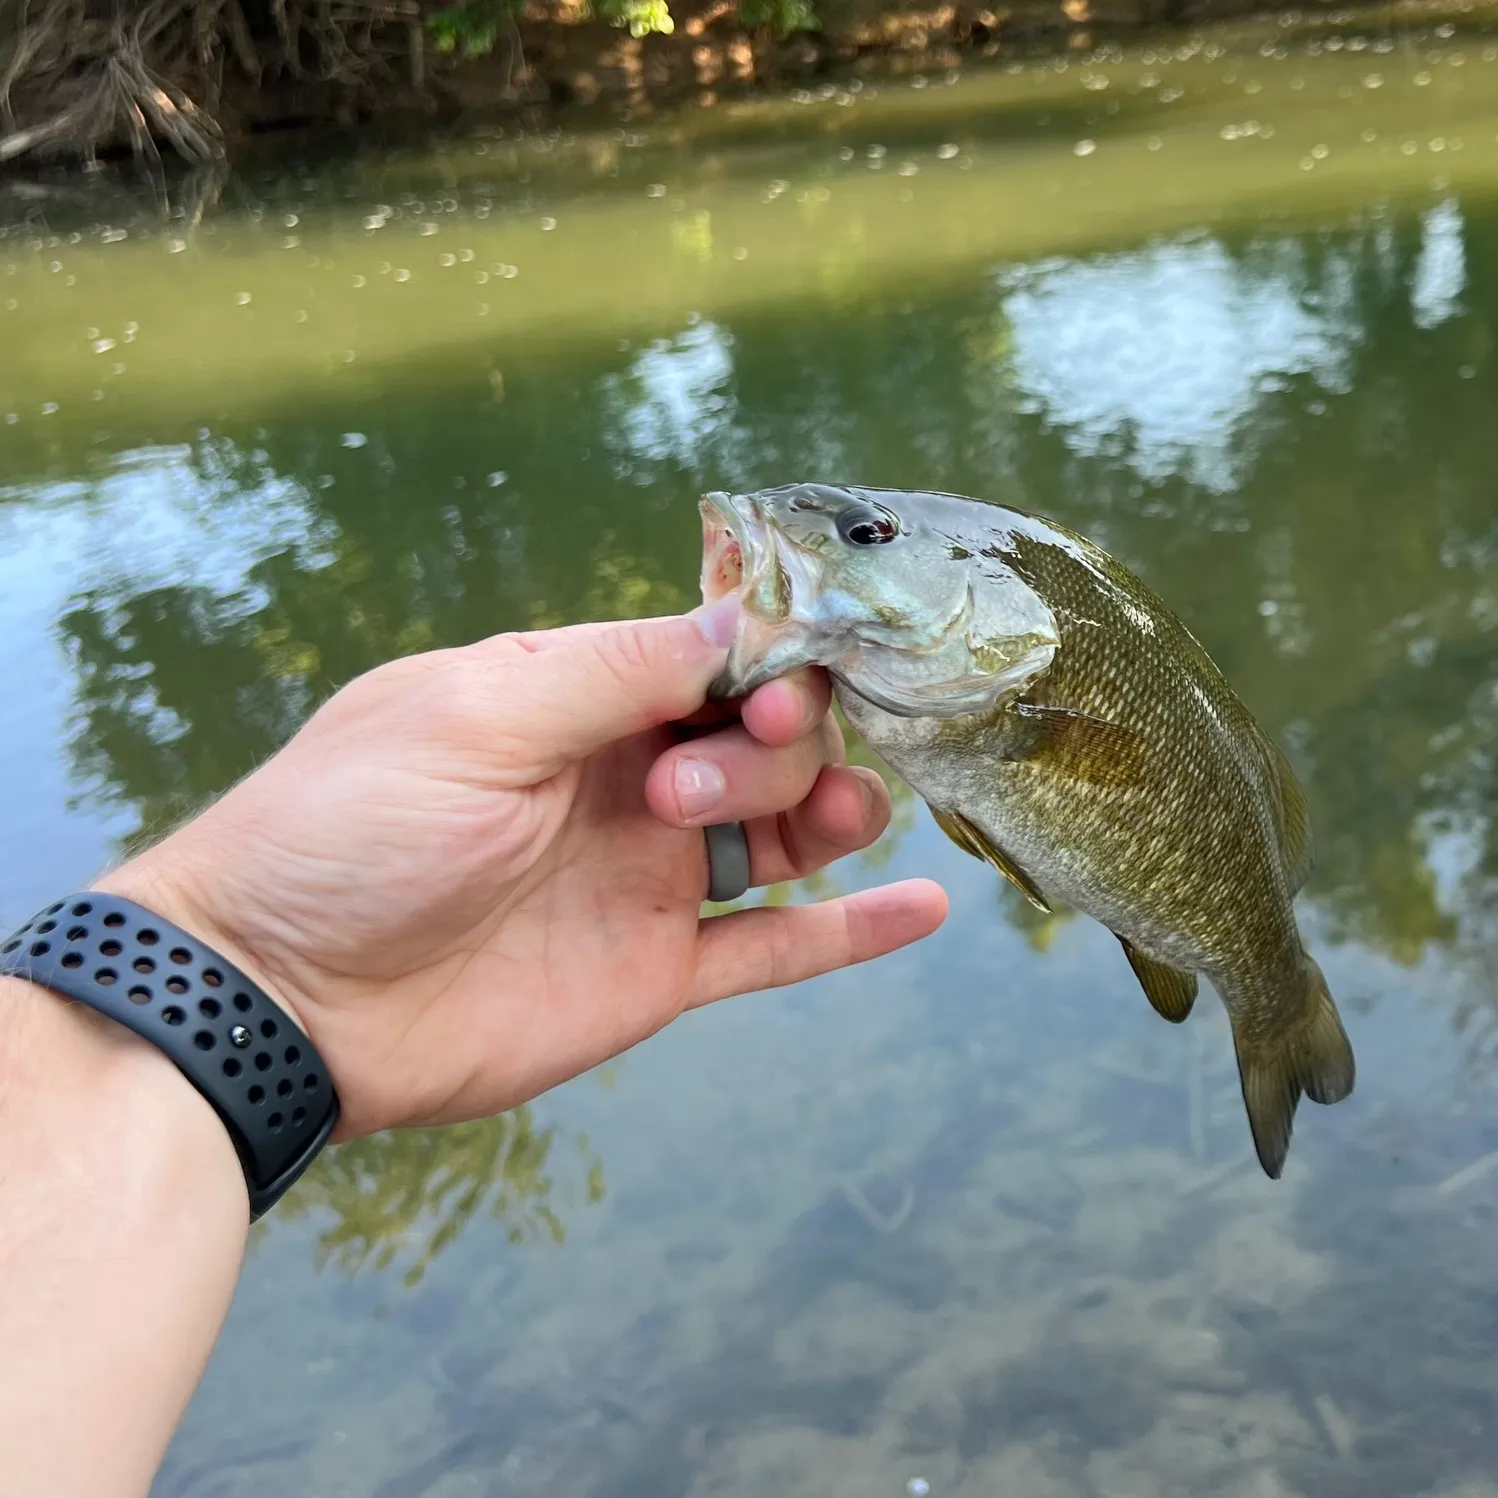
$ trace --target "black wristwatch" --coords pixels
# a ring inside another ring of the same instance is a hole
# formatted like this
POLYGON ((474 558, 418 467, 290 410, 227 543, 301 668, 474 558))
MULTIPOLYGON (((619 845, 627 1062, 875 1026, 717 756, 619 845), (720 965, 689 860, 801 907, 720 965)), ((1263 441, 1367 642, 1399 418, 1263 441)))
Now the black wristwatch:
POLYGON ((339 1115, 339 1101, 326 1065, 306 1035, 260 987, 196 938, 127 899, 85 891, 50 906, 0 944, 0 974, 16 976, 59 993, 121 1023, 163 1051, 213 1106, 230 1134, 247 1180, 252 1222, 265 1214, 304 1172, 329 1139, 339 1115))

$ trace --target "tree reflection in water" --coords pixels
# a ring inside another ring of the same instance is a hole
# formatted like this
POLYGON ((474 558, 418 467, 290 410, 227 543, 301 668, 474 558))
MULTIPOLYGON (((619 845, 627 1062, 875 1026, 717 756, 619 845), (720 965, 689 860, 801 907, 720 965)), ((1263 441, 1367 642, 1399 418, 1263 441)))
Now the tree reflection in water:
MULTIPOLYGON (((107 569, 58 621, 76 673, 72 755, 80 793, 133 811, 140 838, 154 836, 263 760, 337 684, 393 656, 508 629, 684 609, 696 599, 697 493, 816 477, 982 494, 1051 514, 1097 539, 1144 575, 1176 608, 1294 760, 1310 791, 1320 857, 1306 896, 1331 933, 1410 965, 1437 949, 1461 959, 1472 981, 1449 997, 1450 1019, 1485 1065, 1493 1047, 1498 939, 1498 791, 1492 751, 1498 686, 1497 424, 1498 216, 1442 201, 1421 214, 1371 210, 1318 233, 1226 233, 1002 271, 966 287, 692 321, 644 350, 582 345, 536 354, 536 375, 493 398, 445 388, 440 367, 346 410, 336 397, 197 440, 188 457, 204 517, 260 507, 273 489, 284 519, 233 579, 141 579, 107 569)), ((562 1220, 546 1175, 551 1138, 524 1115, 450 1135, 374 1141, 334 1154, 301 1195, 339 1217, 324 1252, 346 1268, 378 1264, 431 1228, 421 1255, 438 1251, 481 1206, 550 1233, 562 1220)), ((1057 928, 1004 895, 998 909, 1042 951, 1057 928)), ((865 859, 875 868, 917 818, 903 791, 889 840, 865 859)))

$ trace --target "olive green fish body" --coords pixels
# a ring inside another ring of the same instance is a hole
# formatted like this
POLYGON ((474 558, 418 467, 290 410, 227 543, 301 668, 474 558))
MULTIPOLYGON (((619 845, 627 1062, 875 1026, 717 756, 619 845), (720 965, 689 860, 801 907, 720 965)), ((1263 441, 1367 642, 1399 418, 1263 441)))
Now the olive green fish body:
MULTIPOLYGON (((1291 904, 1312 862, 1305 800, 1286 761, 1188 630, 1138 577, 1087 540, 1037 516, 962 497, 805 485, 729 500, 762 575, 746 575, 746 609, 757 585, 770 602, 728 669, 739 686, 751 684, 756 662, 778 659, 776 672, 816 661, 831 669, 840 702, 854 725, 927 802, 946 831, 973 855, 986 858, 1039 903, 1073 905, 1115 931, 1155 1008, 1174 1021, 1187 1017, 1200 973, 1207 975, 1230 1013, 1250 1125, 1265 1172, 1280 1174, 1299 1095, 1335 1102, 1353 1088, 1353 1057, 1319 968, 1303 947, 1291 904), (868 529, 883 515, 899 527, 893 537, 868 529)), ((710 537, 724 510, 726 495, 703 505, 710 537)))

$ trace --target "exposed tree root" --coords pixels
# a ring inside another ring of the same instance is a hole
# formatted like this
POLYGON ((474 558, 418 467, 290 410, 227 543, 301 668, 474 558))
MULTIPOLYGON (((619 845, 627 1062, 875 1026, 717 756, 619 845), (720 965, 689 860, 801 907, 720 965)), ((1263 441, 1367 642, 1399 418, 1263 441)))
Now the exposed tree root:
POLYGON ((127 148, 139 158, 156 161, 164 148, 191 163, 212 163, 223 156, 223 134, 213 115, 226 66, 256 84, 277 75, 357 88, 404 74, 419 88, 424 75, 418 0, 0 0, 0 164, 30 153, 74 154, 86 158, 127 148))

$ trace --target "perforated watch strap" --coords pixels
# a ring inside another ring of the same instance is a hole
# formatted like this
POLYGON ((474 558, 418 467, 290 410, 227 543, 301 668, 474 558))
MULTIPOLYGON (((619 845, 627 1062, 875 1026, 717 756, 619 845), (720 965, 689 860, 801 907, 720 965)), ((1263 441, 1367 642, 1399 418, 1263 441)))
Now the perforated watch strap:
POLYGON ((0 973, 18 976, 77 1001, 121 1023, 166 1053, 216 1110, 229 1132, 247 1177, 252 1221, 263 1215, 300 1176, 326 1142, 337 1121, 340 1105, 325 1064, 307 1036, 273 1000, 234 966, 181 929, 120 897, 85 891, 52 905, 0 944, 0 973))

